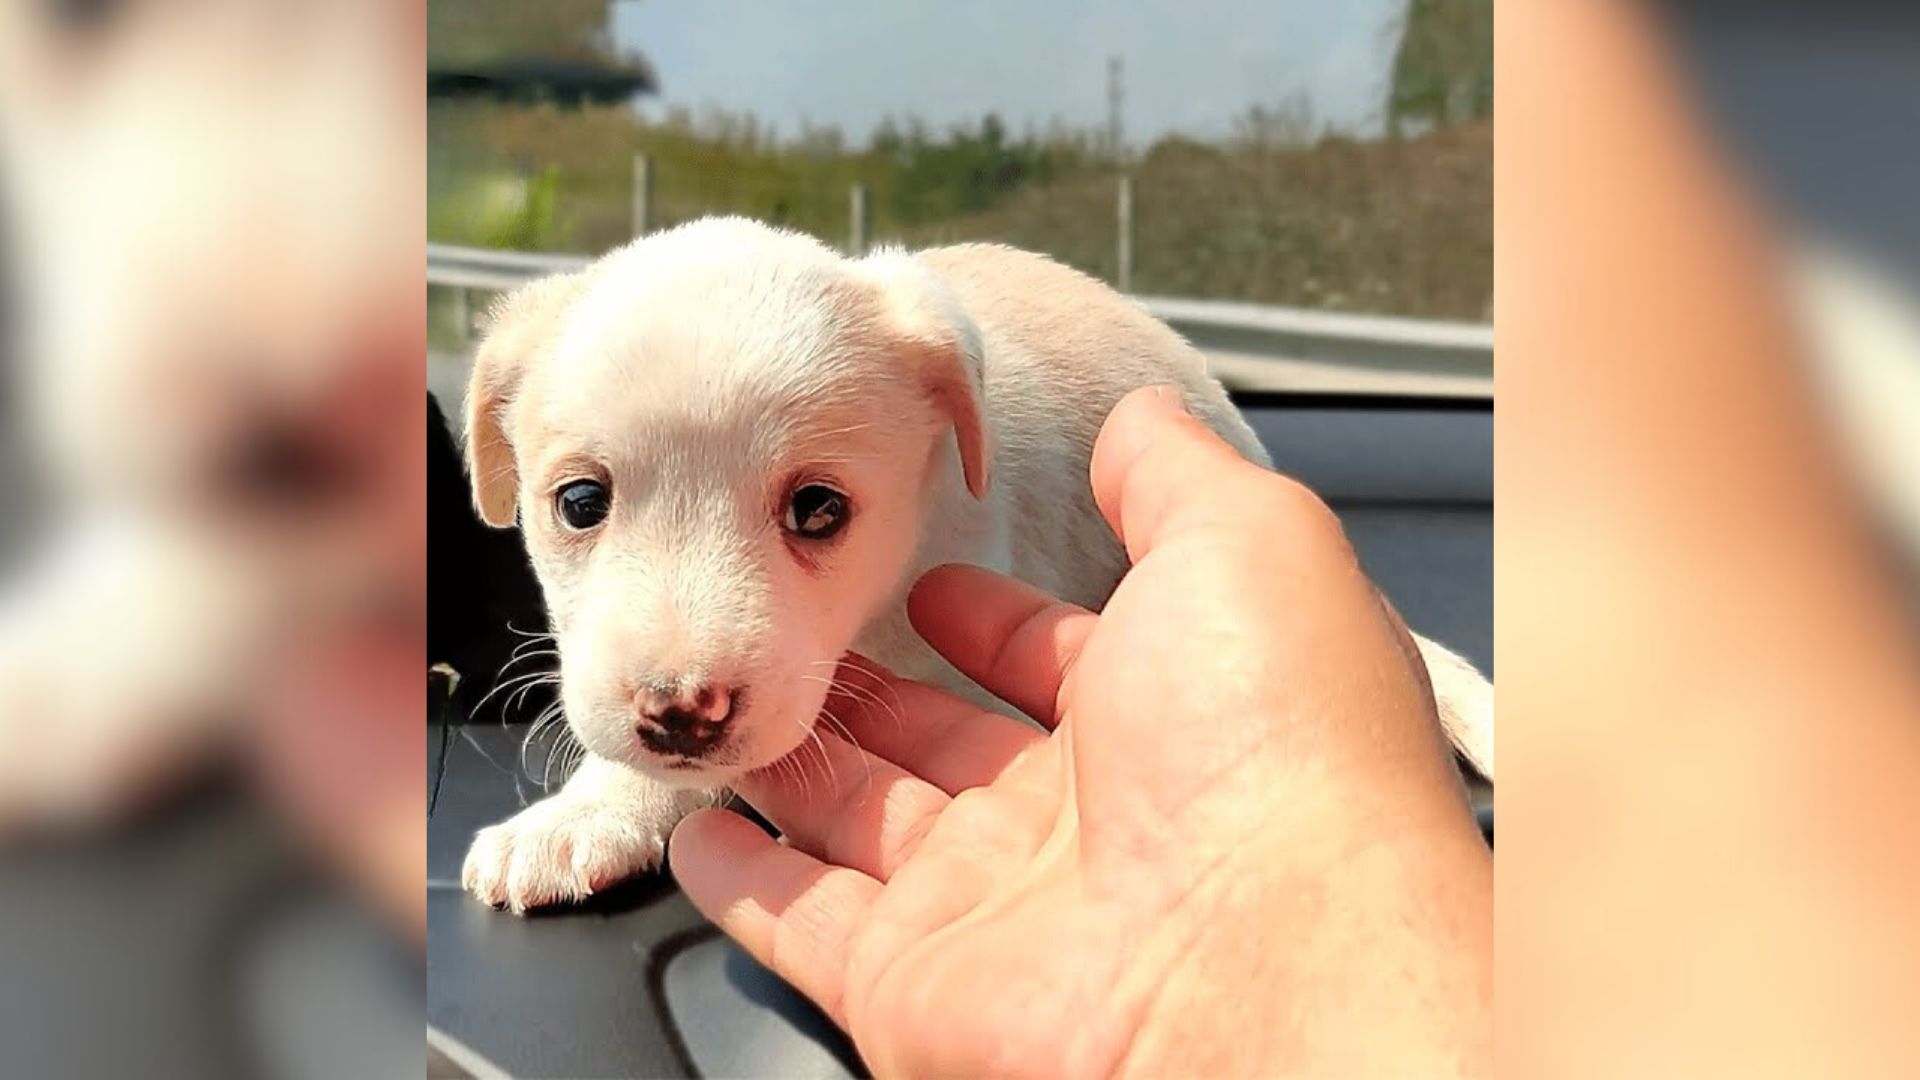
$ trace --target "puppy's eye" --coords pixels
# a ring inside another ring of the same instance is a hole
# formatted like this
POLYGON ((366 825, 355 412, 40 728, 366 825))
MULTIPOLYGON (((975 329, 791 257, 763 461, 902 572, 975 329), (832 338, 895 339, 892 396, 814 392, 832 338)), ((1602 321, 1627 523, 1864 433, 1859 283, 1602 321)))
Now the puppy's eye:
POLYGON ((561 519, 571 528, 579 530, 590 529, 604 520, 610 510, 610 496, 604 485, 594 480, 578 480, 565 485, 556 493, 556 506, 561 519))
POLYGON ((817 483, 803 485, 795 489, 789 497, 783 524, 787 531, 801 538, 811 540, 823 540, 831 537, 842 529, 849 517, 849 504, 846 496, 830 487, 817 483))

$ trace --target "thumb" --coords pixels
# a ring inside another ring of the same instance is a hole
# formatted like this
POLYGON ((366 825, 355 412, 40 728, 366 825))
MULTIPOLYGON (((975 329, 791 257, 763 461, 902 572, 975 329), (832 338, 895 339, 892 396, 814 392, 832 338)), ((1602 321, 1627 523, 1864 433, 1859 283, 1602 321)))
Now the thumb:
POLYGON ((1112 409, 1095 443, 1091 466, 1092 489, 1102 515, 1126 547, 1131 562, 1137 562, 1170 531, 1195 520, 1245 520, 1250 496, 1261 502, 1272 495, 1258 495, 1251 489, 1276 482, 1317 502, 1306 490, 1250 462, 1182 405, 1178 391, 1170 386, 1150 386, 1130 392, 1112 409))

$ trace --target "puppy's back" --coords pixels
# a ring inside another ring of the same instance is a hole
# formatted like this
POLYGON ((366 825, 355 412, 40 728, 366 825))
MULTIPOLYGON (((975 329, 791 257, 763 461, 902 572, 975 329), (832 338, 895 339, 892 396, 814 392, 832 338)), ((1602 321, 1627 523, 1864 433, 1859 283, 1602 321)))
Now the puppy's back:
POLYGON ((1169 384, 1179 388, 1186 406, 1250 460, 1267 466, 1267 455, 1195 348, 1139 305, 1095 279, 1045 257, 1001 245, 969 244, 923 251, 916 257, 943 281, 979 327, 984 348, 986 411, 992 432, 995 497, 1002 504, 1013 540, 1013 573, 1064 598, 1097 610, 1126 568, 1125 555, 1105 525, 1092 498, 1088 477, 1093 444, 1107 415, 1123 395, 1143 385, 1169 384))
POLYGON ((1083 433, 1089 456, 1092 436, 1118 399, 1139 386, 1167 383, 1179 387, 1187 406, 1251 460, 1268 465, 1268 456, 1215 379, 1208 374, 1202 354, 1142 306, 1098 280, 1044 256, 997 244, 965 244, 923 251, 918 258, 940 276, 979 325, 986 345, 985 372, 990 408, 1001 424, 1043 422, 1083 433))

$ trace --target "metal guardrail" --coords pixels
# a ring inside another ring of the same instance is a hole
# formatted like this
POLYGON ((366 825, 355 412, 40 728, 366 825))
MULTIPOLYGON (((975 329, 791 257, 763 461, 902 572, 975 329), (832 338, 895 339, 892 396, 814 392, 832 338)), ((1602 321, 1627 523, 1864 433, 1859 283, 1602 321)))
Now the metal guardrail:
MULTIPOLYGON (((1223 301, 1136 295, 1134 299, 1178 330, 1207 356, 1213 372, 1232 388, 1331 391, 1485 397, 1492 394, 1493 328, 1482 324, 1338 313, 1223 301)), ((431 244, 427 248, 427 284, 467 291, 506 291, 537 277, 580 269, 592 260, 578 255, 516 252, 431 244)))
POLYGON ((475 290, 505 291, 538 277, 580 269, 591 262, 590 258, 577 255, 521 252, 437 244, 427 244, 427 284, 475 290))

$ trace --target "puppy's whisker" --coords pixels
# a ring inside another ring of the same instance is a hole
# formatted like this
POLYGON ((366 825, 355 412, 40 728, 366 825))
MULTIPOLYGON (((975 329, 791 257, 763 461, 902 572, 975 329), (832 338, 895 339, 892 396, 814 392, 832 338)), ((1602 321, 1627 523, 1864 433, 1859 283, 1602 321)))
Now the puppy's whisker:
POLYGON ((817 749, 822 762, 829 792, 837 788, 837 772, 825 746, 819 735, 818 730, 814 729, 809 732, 810 737, 817 749))
MULTIPOLYGON (((803 792, 806 790, 807 776, 805 766, 796 753, 791 753, 781 759, 781 765, 787 782, 794 790, 803 792)), ((804 749, 805 744, 803 739, 802 747, 796 749, 804 749)))
MULTIPOLYGON (((807 674, 800 676, 806 680, 816 682, 826 686, 830 695, 836 692, 847 693, 858 700, 857 695, 851 693, 852 689, 836 679, 831 679, 815 675, 807 674)), ((839 724, 839 731, 843 733, 848 740, 858 745, 849 728, 835 717, 835 722, 839 724)), ((823 704, 821 712, 823 716, 830 715, 823 704)))
POLYGON ((559 656, 557 648, 543 649, 538 646, 557 644, 548 638, 530 638, 516 646, 511 652, 509 661, 500 668, 502 674, 514 665, 532 657, 559 656))
POLYGON ((781 763, 786 781, 794 790, 804 790, 804 771, 799 763, 790 754, 782 759, 781 763))
POLYGON ((544 686, 558 686, 560 682, 559 676, 555 673, 546 678, 527 680, 508 702, 507 708, 508 712, 517 712, 520 706, 525 702, 526 696, 534 690, 544 686))
MULTIPOLYGON (((800 748, 803 753, 810 753, 819 760, 823 776, 831 777, 832 764, 816 731, 796 720, 795 724, 803 731, 803 739, 800 748)), ((796 759, 800 781, 800 789, 803 800, 812 800, 812 773, 807 766, 805 757, 799 755, 796 759)))
POLYGON ((558 673, 550 671, 538 671, 526 673, 496 683, 470 710, 470 716, 477 716, 480 710, 497 695, 510 690, 526 681, 547 678, 558 679, 558 673))
POLYGON ((816 719, 816 724, 823 726, 831 733, 843 741, 849 741, 846 726, 841 723, 829 711, 823 710, 816 719))
POLYGON ((810 795, 811 786, 810 765, 807 756, 814 751, 809 739, 810 734, 805 725, 796 720, 795 724, 802 732, 803 738, 791 760, 795 768, 796 786, 804 799, 810 795))
POLYGON ((541 781, 545 788, 557 748, 569 734, 564 724, 564 717, 559 703, 555 702, 541 714, 530 728, 522 743, 521 754, 523 772, 531 778, 531 770, 526 760, 527 750, 539 740, 540 736, 550 731, 554 733, 545 749, 541 781))
POLYGON ((774 764, 783 782, 794 790, 801 790, 803 783, 803 772, 797 759, 804 747, 804 739, 774 764))
MULTIPOLYGON (((528 734, 528 740, 532 740, 554 728, 564 728, 564 717, 557 702, 541 714, 536 720, 528 734)), ((558 735, 554 741, 558 742, 558 735)))
POLYGON ((887 691, 903 715, 905 711, 905 706, 893 681, 882 672, 868 666, 866 661, 857 658, 848 661, 845 666, 850 672, 857 672, 887 691))
MULTIPOLYGON (((869 788, 872 783, 872 767, 870 758, 860 747, 852 733, 838 717, 823 708, 819 717, 826 722, 850 744, 859 758, 865 771, 865 783, 869 788)), ((817 740, 818 735, 816 730, 815 735, 817 740)))
POLYGON ((904 730, 904 718, 901 711, 871 691, 838 678, 826 679, 809 675, 803 677, 815 681, 827 683, 830 693, 837 691, 858 701, 871 704, 891 717, 896 730, 904 730))
POLYGON ((887 692, 892 701, 892 713, 897 727, 904 725, 904 715, 906 708, 897 688, 892 681, 880 672, 872 669, 859 659, 849 659, 843 666, 848 673, 857 673, 872 681, 887 692))
MULTIPOLYGON (((535 677, 499 686, 482 701, 481 705, 500 692, 507 691, 507 699, 501 704, 501 712, 510 720, 523 704, 525 694, 543 685, 558 684, 558 678, 550 673, 540 673, 545 677, 535 677)), ((481 706, 477 705, 474 711, 476 716, 481 706)))
POLYGON ((558 678, 559 672, 544 669, 540 670, 520 673, 514 676, 499 680, 496 684, 496 689, 516 686, 529 681, 533 681, 543 678, 558 678))
POLYGON ((561 771, 561 783, 565 782, 579 766, 586 756, 585 746, 572 738, 570 732, 562 728, 561 771))
MULTIPOLYGON (((545 657, 556 657, 560 655, 558 650, 543 650, 527 651, 526 645, 514 651, 510 658, 500 669, 500 673, 503 674, 517 664, 533 659, 545 657)), ((534 642, 529 642, 528 645, 541 644, 534 642)))
MULTIPOLYGON (((530 677, 535 678, 548 675, 557 677, 560 672, 551 668, 540 668, 517 673, 512 677, 512 681, 522 681, 530 677)), ((510 661, 508 665, 502 668, 497 679, 496 686, 509 682, 508 672, 513 665, 520 661, 510 661)), ((534 656, 524 659, 536 659, 534 656)))
POLYGON ((557 639, 551 634, 535 634, 518 631, 513 631, 524 639, 514 647, 513 654, 518 655, 527 649, 542 645, 557 645, 557 639))
POLYGON ((823 707, 816 722, 824 722, 828 724, 831 731, 858 750, 859 744, 857 739, 846 723, 829 710, 823 707))
MULTIPOLYGON (((541 741, 535 733, 530 732, 528 736, 523 739, 520 750, 520 764, 522 774, 530 778, 535 775, 529 757, 531 751, 537 746, 541 745, 541 741)), ((545 772, 544 766, 551 760, 553 748, 550 744, 543 747, 541 762, 543 766, 542 775, 543 785, 545 772)))
POLYGON ((890 716, 898 728, 902 722, 902 717, 897 709, 873 692, 862 687, 836 679, 834 685, 841 692, 863 702, 869 702, 890 716))
POLYGON ((546 675, 545 679, 538 677, 521 680, 519 688, 509 696, 503 706, 503 712, 514 714, 524 702, 527 694, 541 686, 557 684, 559 677, 550 673, 540 673, 546 675))

